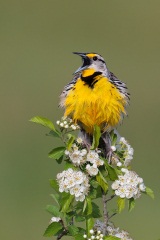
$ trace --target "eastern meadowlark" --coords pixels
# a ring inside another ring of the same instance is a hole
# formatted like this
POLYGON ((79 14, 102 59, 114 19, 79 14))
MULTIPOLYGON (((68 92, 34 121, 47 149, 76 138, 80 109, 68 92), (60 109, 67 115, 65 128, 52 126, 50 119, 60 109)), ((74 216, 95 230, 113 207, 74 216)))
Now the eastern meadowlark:
POLYGON ((126 107, 129 101, 129 94, 127 90, 126 84, 117 78, 113 73, 109 71, 103 58, 101 55, 94 53, 85 53, 73 52, 82 57, 83 64, 74 74, 73 80, 65 86, 63 91, 60 96, 60 106, 65 108, 65 112, 64 115, 72 118, 74 122, 79 124, 83 133, 84 133, 90 137, 93 133, 94 126, 97 125, 100 127, 102 134, 102 139, 106 146, 106 153, 110 152, 109 151, 109 141, 107 136, 111 130, 115 128, 121 121, 124 115, 126 115, 126 107))

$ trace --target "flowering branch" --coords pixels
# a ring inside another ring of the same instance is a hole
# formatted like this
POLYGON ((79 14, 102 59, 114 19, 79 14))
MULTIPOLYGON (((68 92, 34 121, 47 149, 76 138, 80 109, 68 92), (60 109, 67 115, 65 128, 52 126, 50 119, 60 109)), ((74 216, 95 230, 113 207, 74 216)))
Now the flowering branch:
POLYGON ((144 184, 143 180, 136 172, 131 170, 131 162, 133 158, 133 149, 124 138, 119 136, 116 131, 111 132, 109 137, 111 140, 111 153, 109 161, 105 156, 104 152, 99 143, 101 136, 100 130, 98 126, 95 126, 93 137, 92 146, 86 145, 85 139, 76 136, 76 130, 79 130, 79 126, 73 123, 72 119, 63 118, 57 122, 58 127, 55 127, 53 123, 48 119, 41 117, 33 117, 31 121, 42 125, 50 129, 48 136, 59 138, 63 144, 62 146, 52 149, 48 155, 50 159, 54 159, 59 164, 64 163, 64 170, 57 174, 56 179, 50 180, 50 186, 54 189, 54 193, 51 195, 54 201, 54 205, 48 205, 46 209, 52 216, 49 225, 45 231, 44 236, 48 237, 55 236, 60 240, 64 235, 69 236, 76 240, 90 239, 109 240, 116 240, 120 239, 125 240, 133 240, 126 231, 116 228, 110 220, 113 216, 119 213, 124 209, 126 200, 128 203, 128 210, 131 211, 135 206, 135 202, 142 194, 146 194, 154 198, 153 191, 144 184), (116 198, 117 206, 115 211, 111 213, 108 204, 113 198, 116 198), (102 217, 100 207, 95 202, 98 198, 102 198, 103 208, 103 223, 98 219, 102 217), (86 228, 78 227, 77 223, 82 222, 86 223, 86 228), (107 196, 109 191, 111 192, 111 197, 107 196))

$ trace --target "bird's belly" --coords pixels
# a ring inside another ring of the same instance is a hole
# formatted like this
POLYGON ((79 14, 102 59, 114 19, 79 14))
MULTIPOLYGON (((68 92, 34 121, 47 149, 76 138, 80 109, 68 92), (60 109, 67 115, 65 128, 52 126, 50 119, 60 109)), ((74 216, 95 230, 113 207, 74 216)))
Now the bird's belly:
POLYGON ((109 129, 114 127, 120 122, 122 114, 125 113, 125 102, 124 98, 120 92, 118 91, 116 87, 104 78, 94 84, 96 85, 92 88, 89 87, 80 80, 78 80, 76 84, 74 89, 69 93, 66 99, 65 104, 66 110, 64 115, 69 116, 76 122, 80 122, 85 130, 89 133, 93 132, 94 125, 100 126, 101 130, 104 131, 108 128, 109 129))

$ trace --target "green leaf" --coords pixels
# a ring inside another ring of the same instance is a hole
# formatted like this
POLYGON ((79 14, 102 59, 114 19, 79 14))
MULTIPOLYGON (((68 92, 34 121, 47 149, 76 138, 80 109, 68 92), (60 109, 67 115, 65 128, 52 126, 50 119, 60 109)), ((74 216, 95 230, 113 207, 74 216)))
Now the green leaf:
POLYGON ((77 166, 76 168, 71 162, 66 161, 64 168, 66 170, 70 168, 75 169, 73 170, 77 170, 77 166))
POLYGON ((64 154, 66 148, 64 147, 56 147, 58 148, 54 148, 48 155, 49 158, 52 158, 56 160, 60 159, 64 154))
POLYGON ((87 217, 86 220, 86 230, 88 235, 91 233, 89 232, 92 228, 93 230, 94 223, 94 219, 91 217, 87 217))
POLYGON ((129 209, 127 210, 131 211, 132 211, 132 210, 135 206, 135 199, 134 198, 130 198, 129 201, 129 209))
POLYGON ((118 211, 119 213, 124 209, 125 205, 125 198, 122 198, 118 197, 117 201, 118 211))
POLYGON ((50 180, 50 185, 58 194, 59 192, 59 188, 58 184, 56 180, 50 179, 49 182, 50 180))
POLYGON ((84 234, 78 234, 74 236, 74 239, 77 240, 84 240, 83 235, 84 234))
POLYGON ((105 179, 104 180, 102 173, 101 175, 99 171, 98 175, 96 175, 96 179, 99 184, 105 193, 107 192, 108 188, 108 184, 105 179))
POLYGON ((29 120, 29 121, 39 124, 40 124, 51 129, 51 130, 56 131, 54 126, 52 122, 48 119, 43 117, 37 116, 34 117, 29 120))
POLYGON ((91 149, 96 149, 98 147, 99 143, 99 138, 100 140, 101 134, 100 127, 96 125, 94 127, 93 137, 93 141, 92 144, 91 149))
POLYGON ((74 196, 69 194, 68 194, 60 200, 61 212, 65 213, 70 210, 69 209, 69 208, 71 204, 74 199, 74 196))
POLYGON ((47 211, 56 217, 60 217, 61 213, 60 215, 59 208, 57 206, 51 205, 47 205, 46 208, 47 211))
POLYGON ((107 240, 119 240, 120 238, 113 236, 104 236, 104 238, 102 239, 107 240))
POLYGON ((85 217, 77 215, 75 217, 75 221, 77 222, 81 222, 85 221, 85 217))
POLYGON ((154 194, 153 190, 148 187, 146 187, 145 192, 145 193, 153 199, 154 199, 154 194))
POLYGON ((67 150, 70 150, 73 143, 75 139, 75 136, 71 134, 68 134, 68 139, 67 146, 67 150))
POLYGON ((113 146, 115 146, 117 139, 117 135, 114 131, 113 129, 112 132, 110 134, 112 145, 113 146))
POLYGON ((97 189, 95 189, 92 187, 90 187, 90 191, 88 195, 90 198, 95 199, 97 196, 97 189))
POLYGON ((86 212, 85 210, 86 215, 88 215, 92 214, 92 203, 91 198, 87 197, 86 198, 87 203, 86 212))
POLYGON ((90 183, 94 188, 97 188, 99 186, 98 182, 92 179, 90 183))
POLYGON ((50 195, 58 205, 59 207, 59 201, 60 197, 59 194, 50 194, 50 195))
POLYGON ((59 138, 61 134, 60 133, 58 130, 53 131, 52 129, 48 134, 45 135, 53 137, 58 137, 59 138))
POLYGON ((68 230, 71 236, 74 236, 78 234, 79 232, 79 231, 78 227, 74 226, 75 225, 70 225, 69 227, 68 225, 68 230))
POLYGON ((107 161, 105 160, 104 162, 106 167, 108 171, 108 175, 111 181, 116 181, 114 180, 118 179, 118 177, 116 171, 113 167, 109 165, 107 161))
POLYGON ((83 207, 83 212, 85 212, 87 205, 87 200, 85 199, 83 207))
POLYGON ((99 218, 103 216, 101 215, 99 207, 96 203, 92 202, 92 210, 93 208, 92 215, 93 218, 99 218))
POLYGON ((50 237, 56 235, 57 232, 63 228, 60 222, 54 222, 50 224, 45 231, 44 236, 46 237, 50 237))

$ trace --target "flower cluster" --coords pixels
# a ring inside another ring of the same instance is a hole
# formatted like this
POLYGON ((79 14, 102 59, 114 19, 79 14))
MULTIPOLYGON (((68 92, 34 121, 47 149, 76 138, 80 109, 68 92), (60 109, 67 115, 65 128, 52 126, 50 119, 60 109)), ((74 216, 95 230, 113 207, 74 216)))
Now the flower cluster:
POLYGON ((134 171, 130 171, 126 169, 122 168, 122 173, 123 171, 124 175, 120 175, 118 176, 118 180, 114 181, 111 186, 114 191, 115 189, 115 194, 121 198, 125 198, 125 197, 129 199, 133 197, 135 199, 140 197, 141 193, 141 192, 145 192, 146 187, 145 186, 143 182, 143 179, 138 176, 134 171))
POLYGON ((83 236, 84 239, 90 240, 94 239, 103 240, 104 235, 102 233, 99 229, 99 231, 94 231, 92 228, 90 231, 90 235, 92 236, 88 237, 85 233, 83 236))
POLYGON ((115 228, 112 226, 108 226, 107 229, 107 231, 109 235, 117 237, 121 239, 122 240, 133 240, 129 235, 129 233, 128 232, 124 230, 120 230, 119 228, 115 228))
POLYGON ((126 167, 130 165, 131 161, 133 158, 134 149, 131 147, 131 144, 130 146, 124 137, 121 137, 119 141, 119 143, 121 146, 121 150, 125 151, 124 152, 123 156, 124 158, 124 166, 126 166, 126 167))
MULTIPOLYGON (((87 152, 86 148, 80 149, 77 144, 73 144, 70 150, 71 151, 65 151, 65 154, 69 156, 70 160, 74 165, 75 166, 79 166, 85 164, 86 164, 86 170, 90 176, 94 176, 98 174, 98 167, 103 165, 104 163, 100 158, 98 154, 99 153, 94 150, 89 150, 89 152, 87 152)), ((78 137, 77 142, 80 142, 80 138, 79 139, 78 137)))
POLYGON ((68 129, 69 128, 73 129, 71 130, 75 130, 79 129, 79 126, 75 123, 74 123, 72 119, 66 117, 62 117, 61 120, 57 120, 56 124, 57 122, 57 126, 58 125, 62 128, 68 129))
POLYGON ((80 171, 76 171, 71 168, 69 168, 69 169, 58 174, 57 175, 57 179, 59 186, 59 191, 62 192, 69 192, 70 194, 75 196, 75 200, 78 201, 84 201, 85 197, 88 193, 89 189, 89 181, 88 177, 84 173, 80 171))

